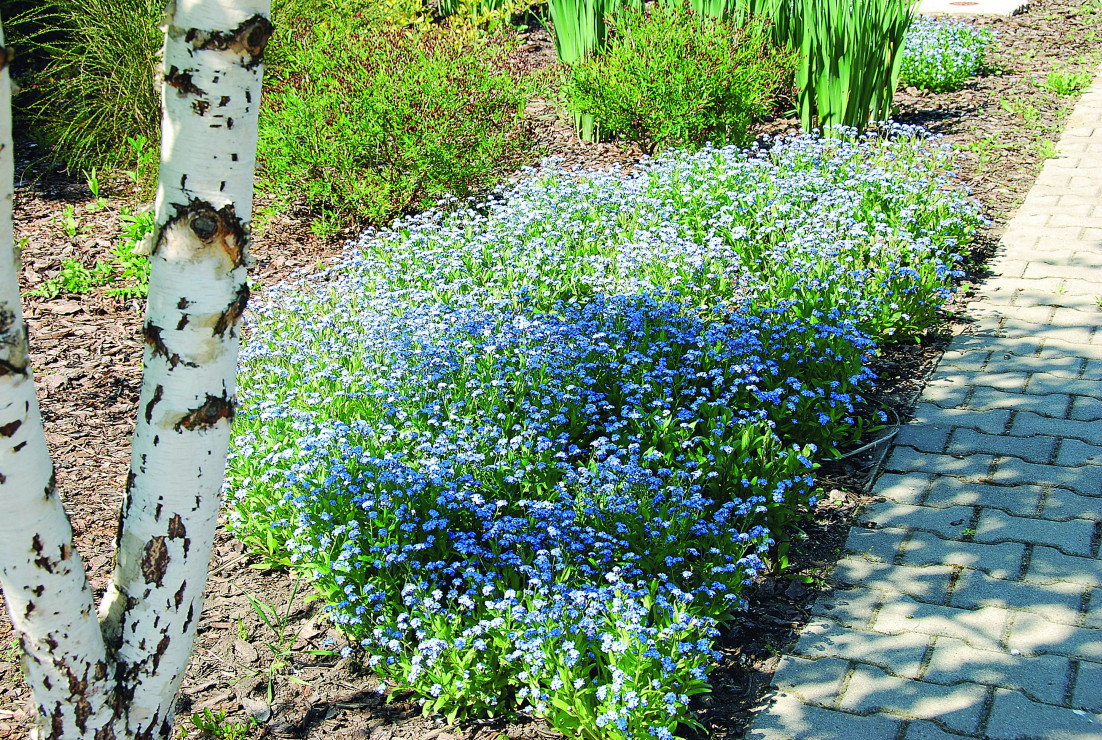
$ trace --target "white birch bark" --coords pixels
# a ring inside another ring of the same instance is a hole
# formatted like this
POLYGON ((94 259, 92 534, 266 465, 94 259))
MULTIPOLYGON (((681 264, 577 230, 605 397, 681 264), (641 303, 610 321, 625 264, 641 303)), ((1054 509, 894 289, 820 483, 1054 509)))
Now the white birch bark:
POLYGON ((9 612, 28 645, 28 676, 39 711, 38 732, 52 738, 170 737, 174 700, 190 655, 199 616, 218 511, 234 401, 239 319, 248 297, 245 268, 249 237, 263 50, 270 36, 269 0, 180 0, 169 9, 166 37, 162 157, 148 303, 145 324, 144 374, 130 470, 117 539, 116 566, 96 621, 82 565, 72 548, 69 524, 55 493, 30 370, 12 246, 10 106, 3 106, 4 201, 0 211, 0 269, 4 282, 0 289, 0 473, 0 528, 0 557, 9 612))

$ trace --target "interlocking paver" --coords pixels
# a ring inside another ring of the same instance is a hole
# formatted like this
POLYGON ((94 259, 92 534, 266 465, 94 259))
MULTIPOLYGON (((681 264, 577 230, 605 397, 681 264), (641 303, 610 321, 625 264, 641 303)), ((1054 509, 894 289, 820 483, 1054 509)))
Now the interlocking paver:
POLYGON ((1047 519, 1058 521, 1073 519, 1089 519, 1096 522, 1102 520, 1102 502, 1098 497, 1086 496, 1061 488, 1048 489, 1043 506, 1042 516, 1047 519))
POLYGON ((966 404, 960 404, 970 409, 979 410, 989 410, 1006 409, 1016 411, 1032 411, 1039 414, 1056 418, 1062 418, 1066 416, 1072 400, 1070 394, 1056 393, 1037 395, 1006 392, 984 386, 977 386, 970 395, 966 404))
POLYGON ((931 637, 921 633, 883 634, 860 630, 850 630, 828 620, 815 619, 805 627, 793 650, 796 655, 812 659, 842 659, 838 662, 852 661, 875 665, 885 669, 895 675, 908 678, 917 678, 931 637))
POLYGON ((989 278, 967 309, 973 320, 970 335, 955 336, 916 408, 913 421, 899 432, 874 493, 882 497, 863 514, 873 528, 853 528, 831 580, 839 588, 814 605, 812 622, 778 672, 778 682, 789 689, 747 735, 762 740, 864 739, 949 740, 953 737, 1102 739, 1102 564, 1098 543, 1102 518, 1102 318, 1096 303, 1102 278, 1102 74, 1078 104, 1060 143, 1061 157, 1046 164, 1020 210, 1007 228, 989 278))
POLYGON ((907 597, 901 597, 884 604, 873 623, 873 630, 886 633, 916 632, 928 635, 942 635, 957 638, 979 649, 998 650, 1011 612, 995 607, 986 607, 974 610, 966 610, 917 602, 907 597))
POLYGON ((1044 584, 993 578, 979 571, 965 570, 959 575, 948 605, 959 608, 972 609, 988 606, 1033 612, 1051 621, 1074 625, 1078 623, 1080 605, 1084 587, 1079 584, 1060 582, 1044 584))
POLYGON ((990 478, 996 483, 1011 484, 1037 484, 1064 487, 1083 494, 1095 496, 1102 495, 1102 466, 1091 466, 1076 468, 1069 468, 1062 466, 1030 463, 1019 458, 1006 457, 999 460, 990 478))
POLYGON ((1078 668, 1078 673, 1071 701, 1073 707, 1089 712, 1102 713, 1102 663, 1080 661, 1078 668))
POLYGON ((1102 660, 1102 630, 1078 627, 1049 621, 1043 617, 1025 612, 1017 612, 1013 615, 1006 644, 1009 650, 1018 650, 1025 654, 1044 654, 1061 655, 1073 658, 1098 662, 1102 660))
POLYGON ((985 695, 985 687, 967 683, 948 687, 892 676, 877 667, 861 665, 856 667, 839 705, 839 709, 863 714, 876 710, 909 718, 930 720, 936 719, 951 729, 964 733, 975 733, 981 718, 985 695))
POLYGON ((955 539, 960 537, 962 530, 966 528, 972 519, 973 507, 963 506, 944 508, 935 508, 886 501, 868 505, 863 512, 864 518, 880 527, 916 529, 930 531, 948 539, 955 539))
POLYGON ((949 455, 965 455, 981 453, 1013 456, 1037 463, 1045 463, 1051 460, 1055 451, 1057 440, 1051 437, 1043 436, 1018 437, 1014 436, 986 434, 972 429, 955 429, 952 434, 947 446, 942 448, 949 455))
POLYGON ((832 577, 838 583, 861 586, 867 591, 871 590, 885 593, 884 599, 889 600, 898 595, 910 596, 918 601, 933 603, 944 603, 954 570, 951 566, 934 565, 915 567, 868 560, 862 557, 850 555, 838 562, 832 577))
POLYGON ((865 717, 803 704, 795 696, 782 695, 775 698, 768 712, 760 712, 754 725, 746 734, 747 740, 837 740, 842 737, 851 740, 883 740, 896 737, 902 723, 897 719, 874 715, 865 717))
POLYGON ((994 543, 1013 541, 1047 545, 1058 548, 1069 554, 1089 556, 1094 532, 1094 522, 1083 519, 1060 522, 1041 519, 1012 516, 1002 511, 990 509, 982 512, 977 525, 974 538, 975 542, 994 543))
POLYGON ((931 474, 913 473, 898 474, 888 473, 879 478, 874 489, 875 494, 899 503, 919 503, 929 489, 933 478, 931 474))
POLYGON ((1024 580, 1042 583, 1060 581, 1081 584, 1094 587, 1102 586, 1102 560, 1095 558, 1068 555, 1050 547, 1038 546, 1033 551, 1024 580))
POLYGON ((996 691, 995 698, 985 736, 991 740, 1063 740, 1071 739, 1094 740, 1102 736, 1102 716, 1082 714, 1070 709, 1032 701, 1020 692, 1001 689, 996 691))
POLYGON ((901 560, 902 565, 952 565, 978 569, 998 578, 1013 578, 1019 575, 1026 545, 1019 543, 985 544, 979 543, 950 541, 925 532, 914 532, 908 541, 901 560))
POLYGON ((1072 438, 1081 440, 1093 444, 1102 444, 1102 426, 1093 423, 1047 417, 1030 412, 1019 412, 1013 420, 1009 430, 1009 434, 1018 436, 1047 435, 1064 439, 1072 438))
POLYGON ((1000 486, 964 481, 952 477, 942 476, 933 479, 923 502, 925 506, 944 507, 967 505, 980 505, 997 508, 1019 516, 1030 516, 1037 513, 1045 490, 1040 486, 1027 484, 1000 486))

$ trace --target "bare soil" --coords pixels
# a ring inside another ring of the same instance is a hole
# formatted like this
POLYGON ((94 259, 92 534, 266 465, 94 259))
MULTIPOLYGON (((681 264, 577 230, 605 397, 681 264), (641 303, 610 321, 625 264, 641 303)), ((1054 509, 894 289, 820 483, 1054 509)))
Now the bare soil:
MULTIPOLYGON (((440 718, 424 717, 408 695, 379 696, 375 679, 354 660, 306 652, 345 644, 341 635, 330 629, 306 584, 296 584, 286 572, 259 569, 241 544, 223 531, 215 543, 205 610, 178 703, 179 734, 194 732, 190 715, 208 708, 235 723, 258 718, 248 736, 373 740, 431 740, 558 737, 543 722, 478 723, 448 728, 440 718), (274 611, 266 624, 249 596, 274 611)), ((110 550, 128 464, 141 370, 141 301, 91 294, 24 299, 46 435, 77 538, 97 594, 101 594, 112 565, 110 550)), ((1094 72, 1102 51, 1102 12, 1091 12, 1088 0, 1036 0, 1026 13, 1009 19, 970 18, 998 33, 989 71, 958 92, 934 94, 908 89, 897 94, 897 121, 923 125, 963 150, 959 175, 982 202, 992 223, 976 246, 977 260, 964 286, 982 278, 984 260, 1027 191, 1076 99, 1043 88, 1049 72, 1094 72)), ((714 690, 696 706, 708 738, 740 738, 783 652, 807 620, 812 601, 831 592, 830 571, 879 466, 883 447, 818 471, 824 495, 786 573, 763 579, 750 593, 750 610, 728 627, 718 646, 724 657, 712 674, 714 690)), ((63 259, 76 256, 91 267, 118 239, 120 209, 140 207, 132 187, 122 180, 106 184, 107 207, 97 211, 85 181, 39 165, 40 151, 19 141, 15 216, 16 242, 23 240, 23 287, 30 290, 58 273, 63 259), (57 216, 70 204, 81 226, 69 237, 57 216)), ((340 240, 323 241, 310 234, 308 219, 294 215, 273 220, 255 240, 253 277, 267 285, 322 268, 339 257, 345 247, 340 240)), ((968 327, 953 319, 951 305, 943 329, 915 344, 888 348, 879 364, 882 392, 905 418, 948 337, 968 327)), ((530 108, 542 152, 588 168, 637 162, 641 152, 608 144, 581 144, 548 102, 530 108)), ((18 670, 18 652, 5 614, 0 617, 0 739, 23 736, 29 730, 30 694, 18 670)), ((524 50, 535 67, 554 63, 554 50, 545 31, 530 33, 524 50)), ((763 124, 762 131, 778 132, 794 127, 795 121, 780 119, 763 124)))

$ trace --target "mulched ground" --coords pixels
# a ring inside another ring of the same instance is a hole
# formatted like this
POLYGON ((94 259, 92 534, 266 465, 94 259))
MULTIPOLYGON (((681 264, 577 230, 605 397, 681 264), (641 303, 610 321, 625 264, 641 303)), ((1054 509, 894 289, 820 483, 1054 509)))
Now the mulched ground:
MULTIPOLYGON (((431 740, 557 737, 540 721, 511 724, 478 723, 450 729, 438 718, 424 718, 409 696, 380 697, 374 690, 377 682, 352 659, 310 655, 329 638, 344 644, 320 615, 320 606, 284 572, 257 570, 240 543, 221 532, 216 542, 205 610, 178 706, 181 734, 191 727, 190 715, 208 708, 240 723, 251 714, 260 720, 249 735, 332 739, 431 740), (261 619, 249 596, 274 610, 274 618, 261 619)), ((98 594, 110 573, 111 555, 103 546, 112 540, 125 477, 140 381, 140 302, 93 294, 24 299, 46 433, 78 541, 98 594)), ((1008 218, 1022 200, 1075 100, 1041 87, 1050 71, 1093 72, 1101 57, 1102 15, 1089 0, 1038 0, 1025 14, 1009 19, 968 19, 998 32, 991 72, 957 93, 931 94, 909 89, 897 95, 898 121, 923 125, 963 149, 959 174, 985 206, 992 224, 981 240, 971 282, 981 278, 983 257, 991 251, 1008 218)), ((771 677, 779 655, 807 620, 811 600, 831 589, 828 575, 879 463, 882 448, 819 471, 824 501, 793 554, 789 573, 763 580, 750 595, 750 610, 728 629, 718 647, 724 658, 712 674, 714 692, 698 701, 699 717, 711 739, 739 738, 771 677)), ((119 209, 136 206, 134 192, 122 181, 111 183, 107 208, 96 212, 84 181, 29 165, 40 154, 25 141, 18 145, 15 238, 23 240, 24 288, 29 290, 55 275, 65 257, 78 257, 90 266, 110 249, 120 232, 119 209), (70 204, 82 225, 70 238, 56 218, 70 204)), ((256 242, 254 277, 265 285, 319 268, 342 253, 341 242, 323 242, 312 236, 305 221, 286 218, 270 223, 256 242)), ((953 322, 950 306, 944 331, 911 345, 889 348, 879 368, 884 392, 904 418, 949 336, 968 327, 953 322)), ((538 104, 531 111, 543 151, 587 167, 636 162, 640 152, 578 142, 550 105, 538 104)), ((20 675, 10 624, 0 615, 0 739, 26 735, 29 692, 20 675)), ((535 67, 553 62, 554 51, 545 32, 530 33, 525 49, 535 67)), ((762 130, 782 131, 795 123, 771 121, 762 130)))

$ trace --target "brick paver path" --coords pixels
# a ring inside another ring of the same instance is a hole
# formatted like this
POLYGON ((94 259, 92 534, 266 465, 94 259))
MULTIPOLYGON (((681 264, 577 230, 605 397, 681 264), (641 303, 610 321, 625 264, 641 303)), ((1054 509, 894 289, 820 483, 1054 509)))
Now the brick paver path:
POLYGON ((976 331, 953 341, 923 395, 914 421, 903 428, 874 492, 883 499, 864 512, 873 529, 853 528, 833 578, 842 586, 819 601, 792 654, 783 658, 774 677, 775 700, 757 716, 747 737, 757 740, 931 740, 957 737, 1102 739, 1102 306, 1102 79, 1098 76, 1070 118, 1059 147, 1060 158, 1049 160, 1006 232, 991 274, 970 311, 976 331))

